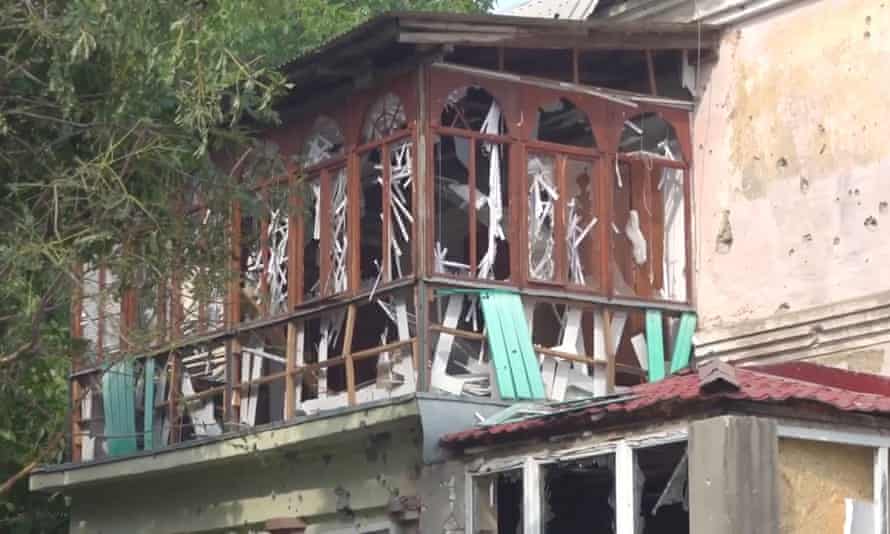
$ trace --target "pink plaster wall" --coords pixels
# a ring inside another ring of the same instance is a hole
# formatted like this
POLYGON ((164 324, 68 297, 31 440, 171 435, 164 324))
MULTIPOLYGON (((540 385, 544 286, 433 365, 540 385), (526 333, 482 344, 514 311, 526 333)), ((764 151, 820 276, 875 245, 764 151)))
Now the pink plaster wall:
POLYGON ((890 43, 890 0, 821 0, 801 3, 742 23, 725 33, 717 62, 703 70, 701 100, 694 116, 697 303, 701 324, 705 328, 848 299, 890 289, 890 43), (726 217, 731 225, 732 245, 717 243, 726 217))

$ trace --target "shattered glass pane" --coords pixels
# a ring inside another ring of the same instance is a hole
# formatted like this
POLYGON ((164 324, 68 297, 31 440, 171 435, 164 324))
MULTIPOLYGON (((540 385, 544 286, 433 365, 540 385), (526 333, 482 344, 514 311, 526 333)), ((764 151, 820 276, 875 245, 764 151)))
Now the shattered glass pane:
POLYGON ((668 300, 684 302, 687 298, 687 277, 686 232, 684 170, 670 167, 652 158, 635 158, 628 161, 619 161, 616 166, 616 183, 613 194, 613 219, 610 230, 612 253, 611 269, 614 291, 619 295, 668 300))
POLYGON ((500 107, 490 93, 481 87, 471 86, 456 89, 448 95, 441 117, 441 125, 445 127, 464 129, 493 134, 506 134, 506 122, 500 112, 500 107))
POLYGON ((413 204, 413 145, 411 141, 400 141, 389 145, 390 163, 390 226, 388 230, 390 237, 390 272, 393 279, 401 278, 412 273, 412 229, 414 225, 413 204))
POLYGON ((510 247, 507 238, 509 230, 509 202, 507 158, 508 146, 481 141, 476 143, 476 207, 477 211, 476 228, 477 277, 485 279, 506 280, 510 278, 510 247))
POLYGON ((383 174, 382 151, 379 147, 360 155, 360 162, 360 249, 359 260, 361 288, 366 289, 376 285, 381 281, 383 273, 383 174))
POLYGON ((553 281, 555 274, 555 210, 559 196, 557 188, 555 172, 555 157, 541 154, 529 154, 527 168, 529 188, 528 229, 529 278, 537 280, 553 281))
POLYGON ((434 252, 435 272, 466 275, 470 273, 469 232, 469 155, 471 144, 469 139, 451 136, 437 136, 434 144, 435 164, 435 245, 434 252))
POLYGON ((594 289, 599 289, 601 285, 597 260, 599 249, 596 228, 597 222, 594 193, 596 189, 594 181, 595 169, 593 161, 567 158, 565 172, 566 197, 565 214, 567 263, 567 280, 572 284, 585 286, 594 289))
POLYGON ((330 265, 330 270, 325 288, 327 293, 338 293, 348 289, 348 269, 347 256, 348 239, 347 216, 347 175, 345 167, 331 172, 330 197, 330 210, 328 214, 331 234, 329 255, 330 265))
POLYGON ((303 212, 303 299, 308 300, 320 296, 320 259, 321 220, 320 216, 321 202, 320 180, 317 175, 306 182, 302 198, 304 199, 303 212))
POLYGON ((659 115, 653 112, 649 112, 635 116, 625 122, 619 145, 619 152, 626 153, 644 153, 679 161, 683 160, 682 154, 676 132, 672 125, 659 115))
POLYGON ((268 255, 268 265, 266 269, 266 282, 268 286, 270 313, 277 313, 286 311, 288 294, 288 248, 289 223, 288 190, 286 184, 276 184, 271 187, 269 192, 270 198, 269 219, 267 231, 268 255))
POLYGON ((397 131, 406 128, 407 120, 401 100, 394 93, 387 93, 376 101, 369 109, 362 131, 362 142, 366 143, 385 138, 397 131))
POLYGON ((538 119, 531 137, 539 141, 582 147, 595 147, 596 144, 590 122, 585 112, 579 109, 570 101, 564 98, 560 98, 542 105, 538 110, 538 119))
POLYGON ((341 129, 333 119, 325 116, 319 116, 316 120, 303 148, 302 161, 305 167, 310 167, 316 165, 326 160, 342 156, 344 152, 344 138, 341 129))

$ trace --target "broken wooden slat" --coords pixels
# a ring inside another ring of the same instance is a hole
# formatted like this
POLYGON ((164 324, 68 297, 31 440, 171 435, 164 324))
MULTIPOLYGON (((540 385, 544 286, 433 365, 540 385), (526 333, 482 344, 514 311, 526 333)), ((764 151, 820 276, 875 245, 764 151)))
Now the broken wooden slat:
POLYGON ((144 433, 144 450, 151 450, 153 447, 153 428, 155 388, 154 378, 155 372, 155 360, 152 358, 146 358, 144 365, 144 382, 145 386, 144 401, 143 433, 144 433))
POLYGON ((649 363, 648 368, 649 382, 659 381, 665 377, 665 371, 663 341, 662 324, 662 312, 658 310, 650 310, 646 310, 646 334, 648 358, 649 363))
POLYGON ((109 456, 117 456, 131 453, 137 450, 136 438, 134 396, 135 398, 135 386, 133 372, 133 362, 124 360, 111 365, 102 376, 103 392, 103 405, 105 413, 105 428, 104 432, 109 456))
POLYGON ((671 359, 671 374, 688 367, 692 348, 692 339, 696 326, 697 318, 694 313, 686 312, 681 315, 680 323, 674 343, 674 350, 671 359))
POLYGON ((489 343, 495 368, 499 389, 503 398, 545 399, 544 385, 529 331, 525 314, 519 294, 500 292, 485 292, 480 295, 489 343))
POLYGON ((286 372, 283 417, 285 421, 294 418, 297 400, 297 392, 296 379, 294 372, 296 365, 298 337, 297 326, 293 323, 288 323, 287 328, 286 362, 285 367, 286 372))
MULTIPOLYGON (((496 299, 492 298, 493 293, 480 294, 483 312, 485 317, 488 342, 491 352, 491 357, 498 388, 502 399, 515 399, 519 398, 511 367, 510 354, 507 344, 508 333, 501 321, 501 312, 496 299)), ((509 320, 506 328, 509 329, 509 320)))

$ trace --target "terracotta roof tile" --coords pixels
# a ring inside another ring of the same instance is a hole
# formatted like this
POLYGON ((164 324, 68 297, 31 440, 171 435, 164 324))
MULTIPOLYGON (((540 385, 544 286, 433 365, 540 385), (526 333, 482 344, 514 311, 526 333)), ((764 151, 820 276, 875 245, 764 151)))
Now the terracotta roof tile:
POLYGON ((628 395, 610 403, 579 407, 575 410, 546 415, 487 427, 478 427, 445 436, 442 440, 445 444, 457 445, 475 442, 490 442, 538 431, 596 426, 593 417, 609 413, 630 413, 662 404, 684 403, 722 399, 745 400, 759 402, 785 402, 797 400, 817 402, 835 410, 875 414, 890 414, 890 378, 829 368, 812 364, 798 362, 793 364, 729 369, 731 376, 726 377, 727 383, 719 390, 702 390, 702 377, 714 370, 678 374, 656 383, 647 383, 632 387, 628 395))

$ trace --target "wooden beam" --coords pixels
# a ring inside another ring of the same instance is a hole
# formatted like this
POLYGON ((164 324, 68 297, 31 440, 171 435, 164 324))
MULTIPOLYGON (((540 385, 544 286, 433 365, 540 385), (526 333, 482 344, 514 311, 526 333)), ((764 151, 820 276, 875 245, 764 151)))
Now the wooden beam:
POLYGON ((347 309, 347 314, 343 345, 343 354, 345 358, 347 385, 347 394, 348 404, 353 407, 356 403, 356 381, 354 359, 352 353, 352 343, 354 332, 356 309, 356 304, 350 304, 347 309))
POLYGON ((649 82, 650 89, 650 93, 654 96, 658 95, 655 73, 653 57, 652 53, 650 49, 645 49, 645 57, 649 82))
POLYGON ((608 395, 614 393, 616 380, 616 348, 613 343, 611 332, 611 315, 604 306, 599 310, 602 315, 603 332, 607 363, 606 376, 606 389, 608 395))
POLYGON ((296 367, 297 349, 297 326, 291 321, 287 326, 286 359, 285 367, 286 373, 284 399, 284 420, 294 419, 296 406, 296 380, 293 372, 296 367))

